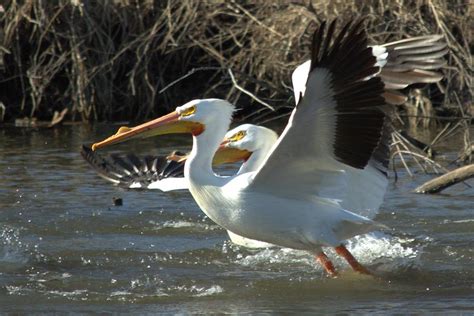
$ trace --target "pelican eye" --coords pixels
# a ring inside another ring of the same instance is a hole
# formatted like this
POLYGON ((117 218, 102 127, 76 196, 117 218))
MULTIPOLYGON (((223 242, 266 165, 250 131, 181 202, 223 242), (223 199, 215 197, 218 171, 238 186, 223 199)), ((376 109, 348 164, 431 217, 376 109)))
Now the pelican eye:
POLYGON ((245 137, 246 133, 245 131, 240 131, 236 133, 229 138, 229 141, 235 142, 233 141, 238 141, 245 137))
POLYGON ((189 116, 195 113, 196 112, 196 108, 194 105, 184 110, 180 114, 180 116, 189 116))

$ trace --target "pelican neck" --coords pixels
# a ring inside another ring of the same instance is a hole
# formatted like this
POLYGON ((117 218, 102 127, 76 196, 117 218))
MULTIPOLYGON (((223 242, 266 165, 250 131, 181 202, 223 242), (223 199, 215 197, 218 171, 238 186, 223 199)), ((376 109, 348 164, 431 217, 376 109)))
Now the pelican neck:
POLYGON ((243 164, 239 170, 238 174, 243 174, 243 173, 255 171, 261 166, 263 162, 266 158, 274 142, 270 142, 264 141, 259 147, 258 145, 258 149, 254 150, 248 160, 243 164))
POLYGON ((241 174, 257 170, 260 166, 265 156, 266 150, 265 152, 260 148, 254 151, 253 151, 248 160, 243 163, 240 168, 237 174, 241 174))
POLYGON ((214 173, 212 167, 212 162, 214 155, 230 124, 230 119, 228 123, 224 120, 216 120, 211 123, 213 124, 208 124, 203 132, 198 135, 193 135, 193 146, 190 154, 185 164, 185 171, 184 169, 185 176, 191 183, 202 184, 209 184, 209 182, 214 183, 213 179, 219 178, 214 173))

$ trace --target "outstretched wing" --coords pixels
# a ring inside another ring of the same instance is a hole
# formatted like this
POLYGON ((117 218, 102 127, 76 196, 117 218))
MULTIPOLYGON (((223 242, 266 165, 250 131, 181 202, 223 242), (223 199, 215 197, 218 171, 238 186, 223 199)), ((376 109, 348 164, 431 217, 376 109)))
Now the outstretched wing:
POLYGON ((359 169, 365 168, 380 141, 385 115, 381 108, 384 104, 383 96, 384 86, 380 78, 372 76, 380 71, 376 59, 372 54, 372 49, 368 47, 367 37, 362 28, 362 21, 355 24, 347 23, 336 37, 335 32, 336 24, 334 20, 325 32, 325 22, 313 35, 310 72, 306 85, 306 92, 294 110, 284 131, 261 167, 255 174, 252 183, 248 185, 257 190, 277 192, 289 196, 322 196, 343 190, 346 180, 341 174, 344 166, 359 169))
MULTIPOLYGON (((400 40, 380 45, 371 46, 373 55, 377 58, 377 65, 381 67, 380 72, 376 75, 381 77, 385 85, 385 89, 384 98, 387 103, 396 105, 404 103, 407 99, 406 95, 398 91, 407 87, 412 84, 429 83, 435 83, 441 80, 444 76, 438 70, 446 64, 444 57, 448 51, 447 45, 441 35, 429 35, 400 40)), ((306 83, 310 65, 310 61, 308 60, 296 68, 292 75, 292 83, 296 102, 298 103, 300 93, 304 95, 306 83)))
MULTIPOLYGON (((388 43, 381 45, 371 46, 372 52, 377 61, 376 65, 381 67, 380 73, 375 74, 383 80, 385 87, 384 97, 386 102, 393 105, 405 103, 407 96, 399 91, 413 84, 428 83, 434 83, 440 81, 443 76, 438 70, 446 64, 444 56, 448 51, 446 43, 441 35, 428 35, 388 43)), ((359 214, 370 217, 376 213, 382 202, 388 182, 386 177, 389 152, 389 141, 391 133, 391 124, 386 122, 380 142, 367 166, 362 170, 355 169, 348 166, 341 168, 346 172, 348 181, 347 186, 338 196, 342 207, 354 210, 360 210, 359 214), (364 194, 364 192, 371 192, 371 194, 364 194)), ((311 61, 309 60, 296 68, 292 75, 292 80, 296 102, 298 102, 300 95, 304 95, 311 61)))
POLYGON ((185 189, 188 187, 183 187, 184 182, 184 161, 179 162, 168 159, 163 156, 146 156, 141 158, 133 154, 123 155, 112 154, 106 157, 103 157, 95 151, 92 151, 88 146, 83 145, 81 149, 81 155, 93 168, 101 177, 117 185, 129 188, 140 188, 159 189, 165 191, 176 189, 185 189), (175 178, 183 180, 176 181, 175 178))
POLYGON ((441 35, 429 35, 392 42, 379 46, 373 47, 384 48, 388 54, 387 61, 381 70, 379 75, 382 79, 385 85, 386 92, 384 94, 386 101, 391 104, 403 104, 407 100, 407 96, 397 91, 403 89, 413 84, 424 83, 434 83, 439 81, 443 78, 442 74, 437 71, 447 63, 444 57, 449 50, 446 43, 441 35))

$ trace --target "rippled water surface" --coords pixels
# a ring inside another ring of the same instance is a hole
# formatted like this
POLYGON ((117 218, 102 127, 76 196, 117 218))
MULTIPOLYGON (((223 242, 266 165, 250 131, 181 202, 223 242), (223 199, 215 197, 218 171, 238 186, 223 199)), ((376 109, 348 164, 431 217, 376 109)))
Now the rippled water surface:
MULTIPOLYGON (((70 312, 201 313, 288 312, 349 313, 388 312, 402 314, 408 312, 474 312, 474 190, 462 184, 452 187, 443 194, 430 196, 412 194, 411 190, 431 176, 417 175, 413 180, 400 169, 398 182, 392 181, 377 220, 390 227, 391 231, 363 236, 350 241, 349 250, 378 277, 362 276, 354 273, 329 250, 328 254, 343 273, 336 279, 328 278, 309 253, 284 249, 247 250, 230 244, 224 231, 204 216, 187 192, 162 193, 154 191, 125 190, 113 186, 97 176, 82 159, 79 153, 80 144, 102 138, 113 132, 114 127, 67 126, 57 129, 2 128, 0 133, 0 307, 2 312, 70 312), (113 196, 124 200, 123 206, 112 206, 113 196)), ((115 147, 113 151, 138 150, 140 144, 147 153, 166 153, 184 143, 190 144, 190 138, 184 137, 147 141, 115 147)), ((231 166, 222 171, 229 172, 236 166, 231 166)))

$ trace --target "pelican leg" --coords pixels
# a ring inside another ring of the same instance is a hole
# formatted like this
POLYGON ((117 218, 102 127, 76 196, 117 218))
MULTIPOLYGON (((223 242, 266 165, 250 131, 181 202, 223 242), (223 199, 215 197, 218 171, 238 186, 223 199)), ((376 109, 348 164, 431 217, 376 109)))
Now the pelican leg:
POLYGON ((355 257, 350 253, 344 245, 339 245, 341 246, 335 247, 335 249, 336 253, 344 258, 354 270, 362 274, 372 275, 370 274, 372 274, 369 270, 359 263, 355 257))
POLYGON ((320 253, 315 256, 317 260, 323 267, 330 276, 335 277, 339 274, 337 272, 335 269, 333 264, 330 260, 326 255, 325 253, 321 251, 320 253))

